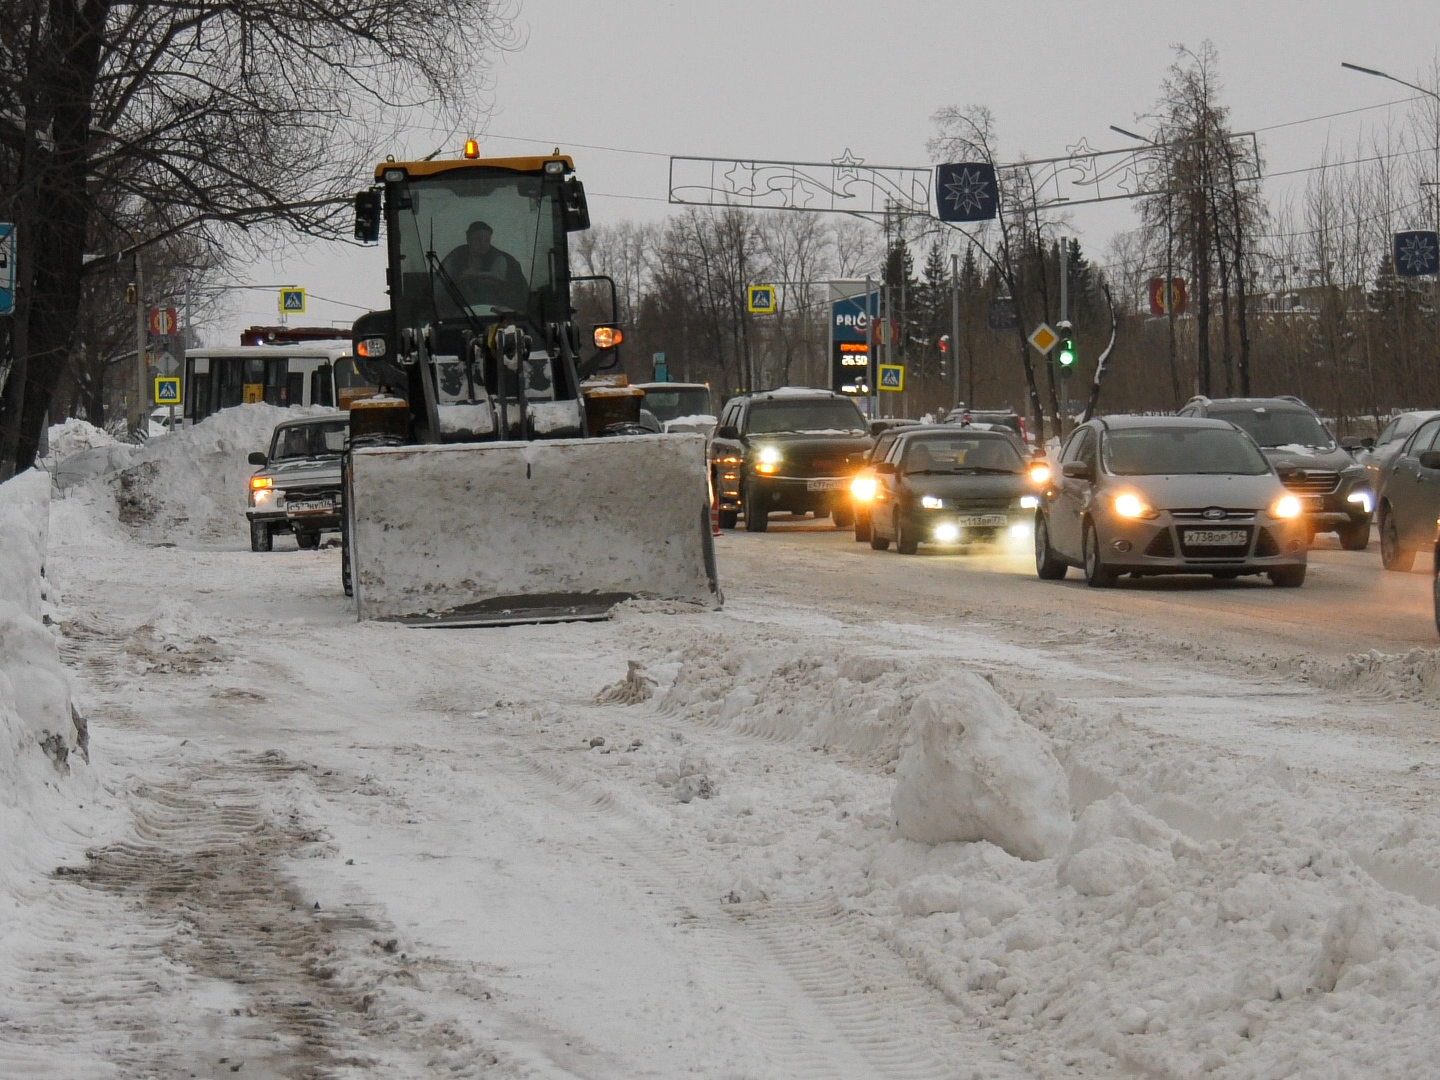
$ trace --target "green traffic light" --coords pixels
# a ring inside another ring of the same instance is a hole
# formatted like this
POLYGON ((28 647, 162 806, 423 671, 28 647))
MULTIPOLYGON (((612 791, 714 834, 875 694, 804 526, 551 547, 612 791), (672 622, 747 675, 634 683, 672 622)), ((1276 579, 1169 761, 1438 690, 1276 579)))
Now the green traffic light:
POLYGON ((1076 353, 1073 340, 1068 338, 1062 340, 1058 355, 1058 363, 1063 368, 1068 368, 1074 365, 1076 358, 1076 353))

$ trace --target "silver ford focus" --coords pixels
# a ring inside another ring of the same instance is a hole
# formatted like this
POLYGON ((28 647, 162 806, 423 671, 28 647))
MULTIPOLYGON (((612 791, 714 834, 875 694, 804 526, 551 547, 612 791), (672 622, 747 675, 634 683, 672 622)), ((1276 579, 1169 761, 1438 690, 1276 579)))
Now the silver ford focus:
POLYGON ((1116 416, 1089 421, 1074 430, 1061 451, 1059 472, 1042 496, 1034 531, 1037 573, 1044 579, 1062 579, 1070 566, 1080 566, 1092 587, 1110 587, 1121 575, 1206 574, 1222 580, 1265 573, 1276 586, 1297 587, 1305 580, 1308 543, 1300 501, 1285 486, 1249 435, 1224 420, 1187 417, 1116 416))

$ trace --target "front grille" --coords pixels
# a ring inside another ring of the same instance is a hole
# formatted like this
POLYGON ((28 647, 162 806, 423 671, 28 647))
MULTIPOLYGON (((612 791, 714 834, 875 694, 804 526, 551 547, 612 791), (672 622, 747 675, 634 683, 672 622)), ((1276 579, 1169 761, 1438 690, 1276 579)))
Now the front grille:
MULTIPOLYGON (((1189 544, 1186 537, 1192 532, 1201 531, 1198 525, 1179 529, 1181 554, 1186 558, 1210 561, 1220 559, 1242 559, 1248 555, 1252 531, 1250 526, 1242 526, 1237 529, 1245 536, 1242 544, 1232 545, 1189 544)), ((1237 528, 1231 522, 1220 521, 1215 523, 1216 528, 1231 531, 1237 528)))
POLYGON ((1286 488, 1294 492, 1305 494, 1330 494, 1338 488, 1340 481, 1339 472, 1332 470, 1303 470, 1294 472, 1288 472, 1281 475, 1282 482, 1286 488))
POLYGON ((1279 545, 1271 529, 1262 527, 1259 532, 1255 548, 1255 557, 1278 557, 1281 553, 1279 545))
POLYGON ((1145 550, 1144 554, 1149 557, 1162 558, 1175 558, 1175 550, 1173 538, 1169 528, 1166 528, 1157 533, 1145 550))
POLYGON ((1255 511, 1249 508, 1205 507, 1206 508, 1181 509, 1171 510, 1171 516, 1178 522, 1198 525, 1213 522, 1222 526, 1232 522, 1247 523, 1254 521, 1255 511), (1225 513, 1223 518, 1206 518, 1206 511, 1221 510, 1225 513))

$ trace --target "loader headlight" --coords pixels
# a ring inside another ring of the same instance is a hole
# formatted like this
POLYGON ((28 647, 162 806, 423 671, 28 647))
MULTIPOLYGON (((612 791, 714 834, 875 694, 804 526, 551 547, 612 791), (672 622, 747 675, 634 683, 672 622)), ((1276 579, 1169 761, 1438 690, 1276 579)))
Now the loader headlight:
POLYGON ((930 495, 923 495, 921 499, 921 504, 924 509, 941 509, 944 505, 943 499, 939 497, 930 495))
POLYGON ((593 342, 597 349, 609 349, 620 345, 624 339, 623 330, 619 327, 608 325, 603 325, 594 327, 593 334, 593 342))

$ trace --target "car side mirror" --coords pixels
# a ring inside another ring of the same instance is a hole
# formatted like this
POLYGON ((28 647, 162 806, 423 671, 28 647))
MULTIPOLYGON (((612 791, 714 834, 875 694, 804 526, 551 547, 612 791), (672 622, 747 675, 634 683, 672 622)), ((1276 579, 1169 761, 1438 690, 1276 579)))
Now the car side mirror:
POLYGON ((1083 461, 1072 461, 1065 463, 1062 467, 1062 475, 1065 477, 1093 482, 1095 478, 1094 470, 1090 463, 1083 461))
POLYGON ((1352 453, 1363 446, 1362 440, 1356 437, 1350 436, 1341 439, 1340 444, 1341 448, 1352 453))
POLYGON ((1420 453, 1418 460, 1420 466, 1425 469, 1440 470, 1440 451, 1434 450, 1427 450, 1420 453))
POLYGON ((881 462, 873 465, 873 472, 878 475, 893 475, 897 473, 897 465, 893 462, 881 462))
POLYGON ((738 428, 732 425, 726 425, 718 428, 715 434, 716 438, 731 440, 739 440, 741 436, 738 428))
POLYGON ((256 451, 249 454, 247 460, 250 465, 262 467, 268 464, 268 460, 265 453, 256 451))

